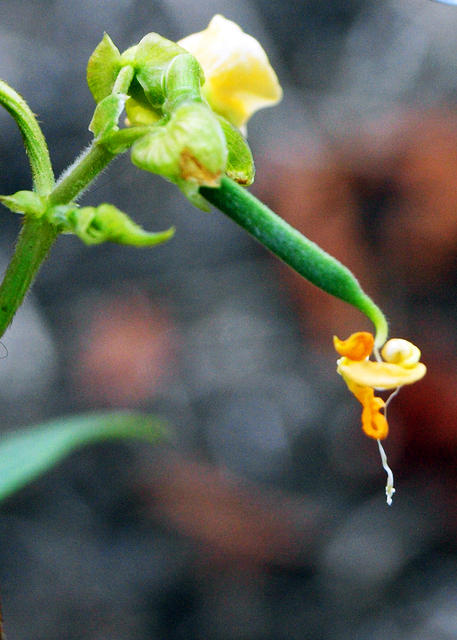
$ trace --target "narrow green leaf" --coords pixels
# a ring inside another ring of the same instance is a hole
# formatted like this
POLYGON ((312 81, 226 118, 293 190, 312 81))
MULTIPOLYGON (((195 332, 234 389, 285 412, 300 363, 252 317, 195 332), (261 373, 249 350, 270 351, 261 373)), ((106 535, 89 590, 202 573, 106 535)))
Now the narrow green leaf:
POLYGON ((101 412, 63 418, 20 431, 1 435, 0 441, 0 500, 4 499, 23 487, 60 462, 63 458, 82 446, 105 440, 133 438, 154 442, 161 440, 166 434, 165 424, 153 416, 127 412, 101 412))
POLYGON ((87 83, 95 101, 98 103, 111 93, 113 87, 121 67, 121 56, 119 51, 112 41, 110 37, 105 33, 103 38, 92 54, 88 62, 87 71, 87 83))

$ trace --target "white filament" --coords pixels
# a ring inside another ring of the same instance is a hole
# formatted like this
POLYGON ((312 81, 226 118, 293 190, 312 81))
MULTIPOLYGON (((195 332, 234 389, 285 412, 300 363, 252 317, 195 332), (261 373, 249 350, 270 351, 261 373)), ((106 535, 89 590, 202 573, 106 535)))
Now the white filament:
MULTIPOLYGON (((383 467, 387 474, 387 482, 385 490, 386 492, 386 501, 389 507, 392 503, 392 497, 395 492, 394 484, 394 480, 393 473, 387 461, 387 457, 384 449, 379 439, 377 441, 383 467)), ((393 397, 399 393, 401 387, 397 387, 390 395, 387 400, 385 404, 384 410, 384 414, 387 420, 387 408, 393 397)))
POLYGON ((392 497, 395 492, 393 472, 392 471, 388 464, 386 454, 379 438, 377 441, 381 457, 382 465, 387 474, 387 482, 385 490, 386 492, 386 501, 389 507, 392 503, 392 497))

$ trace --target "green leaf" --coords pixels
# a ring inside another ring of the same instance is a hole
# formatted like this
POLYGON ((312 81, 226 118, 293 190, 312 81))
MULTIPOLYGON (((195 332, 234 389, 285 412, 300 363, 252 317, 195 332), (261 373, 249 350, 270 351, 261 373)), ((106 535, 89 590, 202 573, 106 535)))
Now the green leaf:
POLYGON ((121 56, 119 51, 110 38, 105 32, 103 39, 96 48, 89 59, 87 69, 87 83, 96 103, 98 103, 111 93, 113 87, 121 67, 121 56))
POLYGON ((220 123, 226 139, 228 150, 228 155, 227 164, 225 172, 227 176, 239 184, 244 186, 248 186, 253 183, 255 174, 255 168, 252 153, 248 144, 238 129, 222 116, 217 116, 220 123))
POLYGON ((15 213, 22 213, 31 215, 34 217, 40 217, 45 213, 47 206, 47 199, 44 197, 39 195, 35 192, 26 190, 23 190, 9 196, 0 196, 0 202, 15 213))
POLYGON ((91 121, 89 125, 89 129, 97 139, 101 139, 105 134, 118 128, 118 122, 128 96, 125 94, 110 94, 98 103, 91 121))
POLYGON ((0 500, 4 499, 50 469, 76 449, 89 444, 105 440, 133 438, 154 442, 161 440, 166 434, 165 426, 160 420, 151 416, 127 412, 101 412, 60 419, 17 432, 2 434, 0 441, 0 500))

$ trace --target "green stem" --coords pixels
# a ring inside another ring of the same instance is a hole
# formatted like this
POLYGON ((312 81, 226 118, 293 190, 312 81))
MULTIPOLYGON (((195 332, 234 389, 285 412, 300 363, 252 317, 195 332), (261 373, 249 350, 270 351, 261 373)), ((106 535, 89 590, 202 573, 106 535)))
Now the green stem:
MULTIPOLYGON (((20 305, 38 270, 54 241, 57 234, 54 228, 45 221, 26 218, 17 243, 15 250, 0 287, 0 336, 2 336, 20 305)), ((12 116, 20 129, 31 166, 34 188, 40 196, 50 194, 54 186, 54 177, 48 150, 45 139, 34 115, 22 97, 4 82, 0 80, 0 103, 12 116)))
MULTIPOLYGON (((45 220, 26 217, 15 250, 0 287, 0 337, 4 334, 37 274, 40 267, 47 255, 58 234, 58 229, 45 220)), ((79 158, 52 191, 49 197, 51 204, 66 204, 75 198, 115 156, 102 147, 97 145, 89 148, 85 155, 79 158)))
POLYGON ((54 178, 48 150, 45 139, 36 119, 34 115, 23 98, 3 81, 0 79, 0 103, 12 116, 15 120, 20 130, 23 137, 26 150, 30 162, 35 190, 41 195, 47 195, 52 189, 54 185, 54 178))
POLYGON ((95 178, 114 158, 116 154, 110 152, 102 145, 95 144, 90 146, 62 175, 53 191, 50 193, 50 204, 65 204, 70 202, 80 195, 95 178))
POLYGON ((16 311, 22 302, 40 267, 56 238, 57 234, 56 228, 45 221, 32 218, 26 218, 17 242, 15 250, 0 287, 0 338, 11 322, 16 311))
POLYGON ((201 187, 200 192, 205 198, 247 231, 263 245, 306 279, 323 290, 351 304, 370 318, 376 328, 376 346, 382 346, 387 336, 387 322, 384 315, 377 305, 366 295, 355 277, 346 267, 292 227, 246 190, 228 178, 222 177, 220 189, 201 187))

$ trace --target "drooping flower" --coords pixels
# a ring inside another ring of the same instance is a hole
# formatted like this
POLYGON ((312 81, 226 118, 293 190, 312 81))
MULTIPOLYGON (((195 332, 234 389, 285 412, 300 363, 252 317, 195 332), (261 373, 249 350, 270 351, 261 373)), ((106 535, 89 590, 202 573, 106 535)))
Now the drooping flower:
POLYGON ((244 131, 248 119, 259 109, 276 104, 282 97, 282 91, 275 73, 264 50, 257 40, 244 32, 237 24, 219 15, 215 15, 205 30, 188 36, 177 43, 196 57, 204 72, 205 80, 203 87, 203 94, 214 111, 223 116, 234 125, 244 131))
POLYGON ((388 402, 375 395, 375 390, 382 391, 391 390, 395 393, 404 385, 411 384, 421 379, 426 374, 426 366, 420 362, 421 351, 412 343, 403 339, 391 339, 386 342, 381 351, 382 359, 376 352, 377 360, 373 361, 369 359, 374 347, 374 338, 369 332, 356 332, 344 341, 334 336, 334 347, 341 357, 337 362, 337 371, 344 379, 349 389, 362 405, 362 428, 366 435, 377 440, 384 467, 388 474, 388 483, 386 489, 388 504, 391 504, 392 495, 394 491, 392 473, 387 464, 385 453, 380 441, 388 436, 388 423, 385 413, 388 402))

